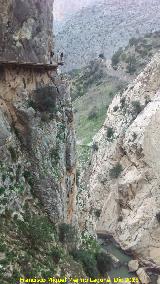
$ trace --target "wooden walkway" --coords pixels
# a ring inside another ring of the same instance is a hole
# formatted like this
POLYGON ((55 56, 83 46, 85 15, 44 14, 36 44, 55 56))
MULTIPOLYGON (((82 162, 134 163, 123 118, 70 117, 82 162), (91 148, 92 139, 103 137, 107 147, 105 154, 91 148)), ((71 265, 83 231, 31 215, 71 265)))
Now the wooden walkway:
POLYGON ((55 70, 59 65, 63 65, 63 62, 54 62, 51 64, 40 63, 24 62, 8 61, 0 61, 0 66, 19 67, 30 68, 34 69, 38 69, 55 70))

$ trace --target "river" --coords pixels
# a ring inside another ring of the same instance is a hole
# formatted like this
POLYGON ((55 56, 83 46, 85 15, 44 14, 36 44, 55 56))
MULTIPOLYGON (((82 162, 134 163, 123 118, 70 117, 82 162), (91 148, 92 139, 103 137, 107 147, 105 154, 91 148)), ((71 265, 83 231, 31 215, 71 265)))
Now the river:
MULTIPOLYGON (((114 256, 119 262, 115 265, 114 264, 109 272, 109 277, 110 275, 111 279, 120 277, 121 278, 128 278, 137 277, 136 273, 133 273, 129 272, 128 266, 128 262, 134 258, 132 256, 128 254, 119 247, 114 240, 110 238, 99 236, 99 238, 98 239, 103 249, 104 250, 108 253, 114 256)), ((151 279, 151 283, 153 284, 157 284, 157 275, 155 274, 151 274, 153 275, 149 275, 151 279)))

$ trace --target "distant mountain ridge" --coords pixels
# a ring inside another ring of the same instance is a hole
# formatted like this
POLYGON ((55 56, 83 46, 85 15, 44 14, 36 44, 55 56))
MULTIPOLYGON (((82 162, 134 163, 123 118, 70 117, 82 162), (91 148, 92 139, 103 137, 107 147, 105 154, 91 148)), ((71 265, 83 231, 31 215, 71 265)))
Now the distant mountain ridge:
POLYGON ((104 53, 106 58, 110 58, 119 47, 127 45, 128 42, 131 37, 138 37, 148 32, 153 32, 159 29, 160 23, 160 0, 142 0, 138 1, 132 0, 124 0, 120 1, 116 0, 101 1, 94 5, 83 8, 65 22, 63 26, 56 36, 57 40, 56 45, 57 50, 61 50, 64 51, 65 59, 65 70, 69 70, 76 69, 85 65, 92 59, 97 57, 100 53, 104 53))
POLYGON ((55 0, 54 3, 54 25, 55 31, 60 31, 61 29, 61 28, 65 22, 66 21, 73 15, 77 12, 84 7, 85 7, 92 4, 93 6, 94 2, 101 1, 99 0, 77 0, 79 1, 71 0, 55 0))
POLYGON ((76 12, 82 8, 83 7, 85 7, 92 3, 100 1, 101 0, 81 0, 77 1, 73 0, 55 0, 54 3, 54 13, 55 19, 63 20, 63 19, 66 15, 70 15, 76 12))

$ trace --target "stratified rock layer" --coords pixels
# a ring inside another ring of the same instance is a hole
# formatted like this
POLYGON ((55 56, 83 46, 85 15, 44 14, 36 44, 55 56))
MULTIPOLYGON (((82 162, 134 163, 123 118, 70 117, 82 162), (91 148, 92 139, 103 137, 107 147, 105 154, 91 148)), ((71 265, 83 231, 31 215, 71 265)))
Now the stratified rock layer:
POLYGON ((159 145, 160 137, 160 54, 157 54, 142 74, 140 74, 133 84, 121 95, 117 95, 114 99, 108 111, 106 120, 102 128, 94 139, 96 146, 92 161, 91 169, 89 191, 83 191, 83 211, 85 215, 90 211, 90 220, 94 225, 94 229, 98 232, 102 232, 113 235, 120 244, 123 249, 131 249, 145 259, 151 260, 160 266, 160 225, 158 216, 160 211, 160 149, 159 145))
POLYGON ((53 17, 52 13, 53 9, 53 0, 26 0, 28 1, 20 0, 0 0, 0 39, 1 37, 0 46, 0 61, 32 62, 35 63, 50 63, 50 53, 53 49, 53 17))

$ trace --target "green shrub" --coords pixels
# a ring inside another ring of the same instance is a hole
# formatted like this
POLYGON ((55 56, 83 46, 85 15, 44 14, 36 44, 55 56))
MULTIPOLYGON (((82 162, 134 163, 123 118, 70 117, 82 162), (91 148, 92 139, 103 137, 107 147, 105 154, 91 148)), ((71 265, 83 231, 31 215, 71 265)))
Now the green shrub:
POLYGON ((118 178, 123 170, 123 169, 120 163, 118 163, 111 169, 110 170, 109 174, 111 178, 115 179, 118 178))
POLYGON ((41 121, 45 123, 47 123, 51 120, 50 115, 49 113, 45 112, 43 112, 41 116, 41 121))
POLYGON ((79 186, 80 172, 78 168, 76 171, 76 185, 79 186))
POLYGON ((160 223, 160 212, 156 214, 157 221, 160 223))
POLYGON ((95 107, 89 112, 88 117, 89 120, 93 120, 93 119, 97 118, 97 113, 98 115, 96 107, 95 107))
POLYGON ((143 108, 140 103, 139 101, 133 101, 132 103, 133 115, 137 116, 143 109, 143 108))
POLYGON ((82 247, 83 249, 88 251, 92 254, 97 255, 95 254, 99 253, 100 249, 100 246, 96 239, 93 236, 89 235, 82 235, 82 247))
POLYGON ((137 133, 134 132, 133 135, 133 141, 135 141, 137 137, 137 133))
POLYGON ((34 93, 34 103, 32 100, 31 106, 32 104, 33 108, 41 112, 46 112, 53 113, 56 109, 56 101, 58 94, 57 88, 53 86, 43 86, 45 87, 40 87, 35 90, 34 93))
POLYGON ((95 215, 98 219, 100 217, 101 213, 101 209, 96 209, 95 211, 95 215))
POLYGON ((116 88, 116 92, 120 92, 122 94, 124 91, 126 87, 126 84, 122 82, 118 83, 120 84, 117 84, 116 88))
POLYGON ((6 174, 2 174, 2 180, 4 183, 7 177, 6 174))
POLYGON ((24 174, 23 174, 25 179, 31 187, 34 185, 34 180, 32 175, 31 172, 26 170, 25 172, 24 170, 24 174))
POLYGON ((122 110, 125 106, 125 104, 126 100, 125 97, 124 97, 120 99, 121 106, 122 110))
POLYGON ((114 92, 112 91, 109 92, 109 97, 112 98, 114 97, 114 92))
POLYGON ((124 63, 125 61, 126 63, 127 55, 126 53, 122 53, 121 58, 121 59, 124 63))
POLYGON ((72 253, 73 258, 77 261, 82 263, 84 270, 87 276, 94 278, 98 276, 97 264, 95 256, 90 253, 89 251, 81 249, 74 251, 72 253))
POLYGON ((36 105, 34 101, 30 99, 28 102, 28 106, 30 109, 30 107, 34 109, 35 111, 36 109, 36 105))
POLYGON ((121 216, 119 216, 117 221, 120 222, 124 221, 123 220, 123 217, 121 216))
POLYGON ((93 151, 98 151, 99 147, 98 149, 98 144, 97 143, 93 143, 92 146, 93 151))
POLYGON ((120 56, 121 56, 123 50, 121 49, 123 48, 119 48, 119 50, 113 54, 111 61, 112 61, 112 67, 115 69, 117 69, 117 66, 120 60, 120 56))
POLYGON ((110 141, 112 139, 114 135, 114 131, 112 127, 108 127, 107 130, 107 137, 110 141))
POLYGON ((33 248, 38 248, 41 246, 43 246, 53 239, 53 235, 55 231, 54 225, 51 223, 50 222, 47 217, 43 217, 35 215, 33 216, 31 216, 28 214, 27 213, 23 221, 18 220, 17 222, 19 233, 19 235, 21 239, 25 239, 28 245, 33 248))
POLYGON ((113 111, 115 112, 120 108, 118 106, 114 106, 113 111))
POLYGON ((137 39, 133 37, 133 39, 132 37, 129 41, 129 45, 132 46, 136 45, 137 44, 139 39, 137 39))
POLYGON ((54 247, 54 249, 53 247, 50 254, 55 264, 58 264, 60 260, 63 256, 63 250, 62 249, 58 247, 54 247))
POLYGON ((54 148, 51 149, 51 155, 50 153, 51 157, 51 158, 53 165, 58 165, 60 159, 58 147, 56 149, 54 148))
POLYGON ((149 97, 146 97, 145 100, 145 106, 149 105, 148 104, 149 102, 150 104, 151 100, 149 97))
POLYGON ((111 270, 112 262, 112 261, 111 257, 104 252, 99 252, 96 257, 97 263, 97 267, 99 271, 102 276, 106 276, 105 275, 109 270, 111 270))
POLYGON ((126 68, 126 72, 130 74, 131 75, 132 75, 136 72, 137 68, 137 61, 135 56, 130 55, 127 59, 127 62, 128 64, 126 68))
POLYGON ((148 57, 149 52, 150 51, 146 49, 142 49, 141 54, 141 55, 144 59, 147 55, 148 57))
POLYGON ((105 59, 105 57, 103 53, 100 53, 99 56, 99 58, 104 59, 105 59))
POLYGON ((15 149, 11 146, 10 145, 8 149, 11 155, 12 161, 15 162, 17 161, 17 155, 15 149))
POLYGON ((76 229, 72 225, 64 223, 63 223, 59 225, 59 240, 62 244, 66 244, 69 250, 74 247, 76 246, 77 238, 77 233, 76 229))
POLYGON ((0 187, 0 195, 1 195, 5 192, 5 188, 4 187, 0 187))

